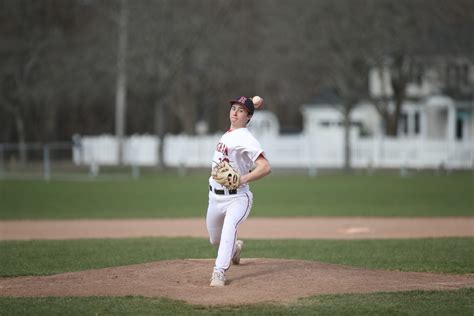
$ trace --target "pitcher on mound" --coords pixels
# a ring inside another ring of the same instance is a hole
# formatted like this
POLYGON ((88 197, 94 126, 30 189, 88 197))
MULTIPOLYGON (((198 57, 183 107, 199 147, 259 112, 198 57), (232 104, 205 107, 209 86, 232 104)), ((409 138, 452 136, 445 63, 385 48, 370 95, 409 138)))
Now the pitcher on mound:
POLYGON ((246 220, 251 210, 253 202, 253 196, 248 183, 262 178, 271 172, 271 167, 260 144, 246 127, 255 111, 263 106, 263 99, 257 96, 251 98, 242 96, 230 101, 230 128, 221 138, 216 147, 212 161, 212 169, 209 181, 209 199, 206 222, 211 244, 218 247, 217 256, 212 274, 210 286, 215 287, 221 287, 225 285, 225 274, 232 264, 239 264, 244 242, 237 239, 239 225, 246 220))

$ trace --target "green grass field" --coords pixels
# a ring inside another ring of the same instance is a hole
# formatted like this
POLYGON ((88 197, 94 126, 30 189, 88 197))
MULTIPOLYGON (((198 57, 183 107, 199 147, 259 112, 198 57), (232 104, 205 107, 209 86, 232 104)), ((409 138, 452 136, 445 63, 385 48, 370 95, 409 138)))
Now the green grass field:
MULTIPOLYGON (((157 314, 195 314, 210 313, 219 314, 278 315, 305 315, 324 314, 361 315, 400 314, 469 315, 473 310, 474 289, 465 289, 456 291, 383 293, 348 295, 326 295, 301 300, 294 304, 280 306, 270 305, 212 308, 192 305, 167 299, 153 299, 138 297, 105 298, 99 297, 76 298, 70 297, 54 298, 10 298, 0 297, 0 315, 48 315, 71 314, 80 315, 113 314, 146 315, 157 314)), ((357 266, 407 271, 425 271, 441 273, 474 273, 474 254, 472 250, 472 238, 440 238, 436 239, 395 240, 359 240, 347 241, 325 240, 282 240, 276 241, 248 240, 245 255, 249 257, 262 257, 313 260, 357 266)), ((43 275, 64 272, 181 258, 212 258, 216 252, 205 239, 191 238, 140 238, 136 239, 104 239, 44 241, 0 241, 0 276, 43 275)))
POLYGON ((209 307, 188 305, 182 302, 165 299, 152 299, 140 297, 122 297, 118 298, 104 297, 58 297, 36 298, 8 298, 0 297, 0 304, 2 315, 253 315, 257 316, 264 315, 406 315, 462 315, 471 316, 474 309, 474 289, 463 289, 455 291, 416 291, 393 293, 358 294, 344 295, 324 295, 298 301, 298 303, 289 305, 266 305, 262 304, 234 307, 209 307))
MULTIPOLYGON (((302 175, 273 175, 251 185, 256 198, 251 216, 474 216, 474 178, 472 172, 463 172, 450 175, 418 174, 402 178, 396 174, 353 175, 321 175, 313 178, 302 175)), ((0 219, 49 218, 145 218, 168 217, 203 217, 207 207, 207 173, 195 173, 182 177, 169 173, 164 173, 135 180, 97 181, 50 181, 6 180, 0 181, 0 219)))
MULTIPOLYGON (((289 175, 275 174, 252 185, 255 201, 251 216, 473 216, 474 179, 472 172, 460 172, 448 176, 422 173, 401 177, 397 174, 379 173, 372 175, 319 175, 313 178, 302 175, 289 175)), ((207 204, 207 173, 194 172, 183 178, 171 173, 145 176, 139 179, 72 181, 53 181, 0 180, 0 219, 81 218, 129 218, 204 217, 207 204)), ((453 291, 420 291, 343 295, 327 295, 304 299, 289 305, 254 305, 234 307, 215 307, 195 306, 167 299, 152 299, 140 297, 72 297, 24 298, 0 297, 0 315, 198 315, 202 314, 235 315, 474 315, 474 288, 453 291)), ((426 239, 380 240, 247 240, 245 256, 310 260, 363 267, 393 270, 465 274, 474 272, 474 238, 430 238, 426 239)), ((0 276, 43 275, 172 259, 191 258, 214 258, 215 250, 204 238, 137 238, 133 239, 96 239, 41 241, 0 241, 0 276)))
MULTIPOLYGON (((474 252, 472 252, 473 238, 436 238, 438 239, 359 240, 246 240, 245 257, 256 258, 279 258, 308 260, 372 268, 406 271, 449 273, 474 273, 474 252)), ((207 239, 199 238, 138 238, 134 239, 101 239, 22 241, 0 241, 0 276, 43 275, 65 272, 125 265, 171 259, 198 258, 213 258, 216 254, 215 249, 211 247, 207 239)))

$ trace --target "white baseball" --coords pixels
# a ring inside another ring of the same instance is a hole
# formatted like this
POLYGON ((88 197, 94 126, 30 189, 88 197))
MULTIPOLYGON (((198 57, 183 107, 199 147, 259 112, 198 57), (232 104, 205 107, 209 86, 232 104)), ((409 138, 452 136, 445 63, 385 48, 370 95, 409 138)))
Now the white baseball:
POLYGON ((258 109, 262 107, 263 107, 264 99, 259 96, 254 96, 252 99, 253 102, 256 109, 258 109))

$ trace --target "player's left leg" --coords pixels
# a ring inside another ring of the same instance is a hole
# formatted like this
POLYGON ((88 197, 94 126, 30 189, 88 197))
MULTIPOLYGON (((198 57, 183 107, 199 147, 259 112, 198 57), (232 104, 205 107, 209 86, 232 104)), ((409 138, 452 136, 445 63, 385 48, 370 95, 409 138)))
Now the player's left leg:
POLYGON ((225 272, 230 267, 235 245, 236 245, 238 229, 239 225, 246 220, 250 212, 253 202, 253 196, 251 192, 247 192, 236 197, 231 204, 227 207, 226 214, 224 221, 218 253, 215 265, 215 270, 225 272))

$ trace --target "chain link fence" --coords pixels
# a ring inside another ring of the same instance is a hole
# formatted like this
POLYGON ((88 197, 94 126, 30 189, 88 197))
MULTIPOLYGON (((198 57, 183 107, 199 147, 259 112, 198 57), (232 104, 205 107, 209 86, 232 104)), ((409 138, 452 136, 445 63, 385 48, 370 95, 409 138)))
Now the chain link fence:
POLYGON ((46 181, 53 179, 75 180, 102 179, 138 178, 140 175, 140 169, 138 165, 130 166, 101 166, 97 164, 80 164, 75 161, 74 156, 77 151, 73 142, 56 142, 47 144, 38 143, 16 144, 6 143, 0 144, 0 179, 42 179, 46 181))

